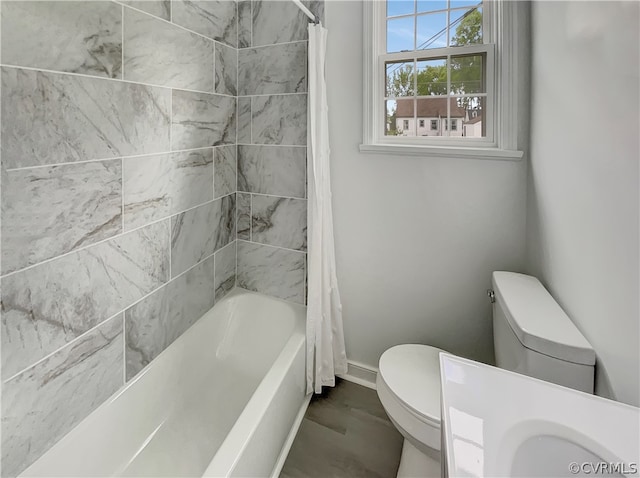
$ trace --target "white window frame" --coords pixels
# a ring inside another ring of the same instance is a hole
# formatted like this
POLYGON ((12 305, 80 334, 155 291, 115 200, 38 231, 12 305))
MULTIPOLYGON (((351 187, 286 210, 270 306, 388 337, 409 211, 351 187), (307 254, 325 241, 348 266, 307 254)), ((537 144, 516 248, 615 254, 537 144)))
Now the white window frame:
MULTIPOLYGON (((506 0, 483 0, 483 35, 487 44, 455 47, 455 54, 468 54, 486 51, 486 82, 487 86, 486 117, 490 119, 485 126, 487 134, 485 138, 386 136, 384 119, 385 61, 407 59, 407 52, 386 54, 386 0, 368 0, 363 3, 363 48, 364 74, 363 143, 359 146, 362 152, 405 154, 451 157, 470 157, 500 159, 520 159, 524 153, 517 151, 518 87, 520 80, 516 66, 519 44, 516 6, 518 2, 506 0)), ((443 57, 443 49, 430 49, 408 53, 416 58, 443 57)))

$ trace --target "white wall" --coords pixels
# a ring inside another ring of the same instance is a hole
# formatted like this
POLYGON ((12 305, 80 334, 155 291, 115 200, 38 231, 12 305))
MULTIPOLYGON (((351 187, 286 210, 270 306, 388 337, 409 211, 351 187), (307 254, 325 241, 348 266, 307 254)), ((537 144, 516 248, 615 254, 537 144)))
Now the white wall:
POLYGON ((326 3, 326 23, 329 30, 327 62, 335 229, 339 281, 342 296, 348 359, 376 367, 381 352, 394 344, 411 342, 427 343, 485 362, 493 359, 490 307, 485 292, 490 286, 490 272, 497 269, 522 270, 525 256, 526 165, 524 161, 459 160, 362 154, 357 150, 362 136, 362 3, 331 1, 326 3))
POLYGON ((594 347, 597 354, 596 392, 638 406, 640 401, 639 310, 639 232, 639 70, 639 10, 637 2, 609 2, 602 3, 582 2, 534 2, 532 13, 532 105, 528 216, 528 269, 542 280, 594 347))

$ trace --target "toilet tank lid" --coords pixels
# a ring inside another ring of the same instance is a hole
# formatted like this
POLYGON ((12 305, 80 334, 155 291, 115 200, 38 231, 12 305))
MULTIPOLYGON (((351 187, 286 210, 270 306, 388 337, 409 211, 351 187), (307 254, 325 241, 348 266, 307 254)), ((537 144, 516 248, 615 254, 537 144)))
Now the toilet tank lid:
POLYGON ((537 278, 523 274, 500 271, 495 271, 493 275, 493 286, 497 300, 496 305, 502 304, 503 310, 512 329, 519 340, 525 347, 545 355, 569 362, 587 365, 595 365, 595 352, 589 343, 554 299, 537 278))

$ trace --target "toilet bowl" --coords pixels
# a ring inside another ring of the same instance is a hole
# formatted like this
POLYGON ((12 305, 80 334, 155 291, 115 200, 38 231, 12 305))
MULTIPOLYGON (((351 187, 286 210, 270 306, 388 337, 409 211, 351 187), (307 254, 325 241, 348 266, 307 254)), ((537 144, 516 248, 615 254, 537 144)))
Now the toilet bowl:
MULTIPOLYGON (((595 354, 591 346, 552 297, 535 277, 509 272, 494 272, 492 278, 493 290, 489 292, 493 305, 494 346, 497 366, 509 370, 593 394, 595 354)), ((437 478, 441 476, 441 439, 440 378, 439 355, 443 350, 428 345, 404 344, 387 349, 380 358, 377 379, 377 390, 379 398, 390 419, 405 438, 397 477, 422 477, 437 478)))
POLYGON ((434 347, 416 344, 406 344, 393 347, 384 352, 380 359, 376 385, 379 398, 391 421, 405 438, 398 477, 432 477, 436 478, 441 476, 440 452, 441 440, 441 430, 439 353, 443 350, 434 347))

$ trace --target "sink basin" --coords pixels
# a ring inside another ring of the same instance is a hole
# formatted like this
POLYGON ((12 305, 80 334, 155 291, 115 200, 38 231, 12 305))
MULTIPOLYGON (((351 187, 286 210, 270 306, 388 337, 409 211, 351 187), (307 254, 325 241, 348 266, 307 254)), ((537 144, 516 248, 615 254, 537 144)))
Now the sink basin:
POLYGON ((512 372, 447 354, 440 353, 442 395, 442 451, 445 477, 550 477, 639 476, 640 452, 640 409, 512 372))

